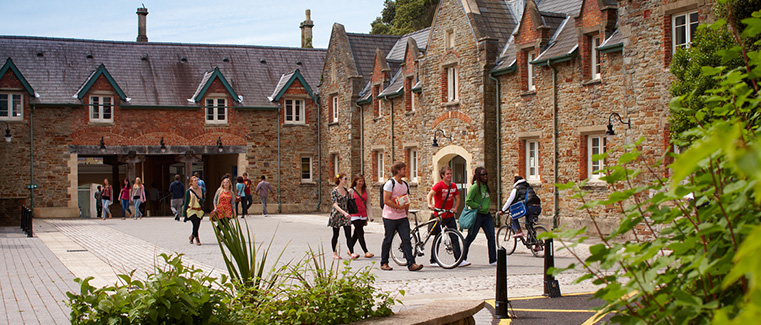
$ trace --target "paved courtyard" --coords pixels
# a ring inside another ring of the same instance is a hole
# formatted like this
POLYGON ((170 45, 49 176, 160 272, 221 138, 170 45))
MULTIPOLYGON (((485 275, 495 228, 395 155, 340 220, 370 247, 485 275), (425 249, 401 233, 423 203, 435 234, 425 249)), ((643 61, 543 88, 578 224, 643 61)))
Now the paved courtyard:
MULTIPOLYGON (((142 277, 156 267, 158 253, 182 253, 184 263, 194 265, 215 275, 227 272, 208 219, 204 219, 200 229, 201 247, 187 243, 192 224, 175 221, 168 217, 153 217, 140 220, 116 219, 35 220, 35 238, 28 238, 16 228, 4 228, 0 233, 0 251, 4 262, 0 270, 0 289, 3 301, 0 311, 8 324, 35 324, 68 323, 68 309, 62 301, 66 299, 65 292, 79 289, 73 278, 96 277, 91 283, 97 287, 117 282, 116 274, 137 270, 135 274, 142 277)), ((383 226, 377 221, 365 227, 368 249, 377 256, 369 259, 361 258, 350 262, 352 267, 371 266, 379 287, 393 292, 404 288, 406 294, 397 310, 412 308, 441 299, 466 299, 485 300, 494 299, 494 291, 496 267, 488 265, 486 241, 482 233, 474 243, 469 256, 470 266, 448 270, 428 266, 428 256, 417 259, 426 266, 421 272, 410 272, 392 262, 393 271, 380 271, 379 266, 383 226)), ((327 254, 326 259, 331 260, 330 240, 332 233, 327 226, 327 214, 300 214, 296 215, 250 216, 245 219, 258 245, 272 241, 272 253, 284 252, 280 262, 301 259, 310 248, 316 250, 321 247, 327 254)), ((541 295, 543 286, 543 260, 532 256, 528 250, 519 247, 515 254, 508 257, 508 285, 510 298, 541 295)), ((588 283, 570 284, 579 274, 570 273, 558 277, 563 293, 594 291, 594 286, 588 283)), ((575 261, 566 253, 559 251, 556 255, 555 265, 562 267, 575 261)), ((494 321, 491 313, 485 309, 475 316, 478 324, 490 324, 494 321)), ((341 235, 339 246, 343 256, 347 260, 345 240, 341 235)), ((354 251, 362 252, 358 243, 354 251)))

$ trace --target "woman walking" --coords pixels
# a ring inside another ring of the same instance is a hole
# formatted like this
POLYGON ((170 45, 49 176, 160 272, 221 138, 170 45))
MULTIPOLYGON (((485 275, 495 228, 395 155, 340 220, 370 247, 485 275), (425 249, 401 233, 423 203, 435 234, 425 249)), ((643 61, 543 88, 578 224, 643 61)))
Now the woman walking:
POLYGON ((135 210, 134 217, 136 219, 142 219, 143 215, 140 209, 141 204, 145 202, 146 200, 144 187, 140 178, 136 177, 130 196, 130 202, 134 202, 134 206, 135 210))
POLYGON ((113 216, 111 215, 110 207, 113 191, 112 187, 109 183, 108 179, 104 179, 103 185, 103 189, 101 193, 102 205, 103 209, 102 216, 103 220, 105 220, 107 214, 109 219, 113 216))
POLYGON ((488 185, 487 186, 488 175, 484 167, 477 167, 474 174, 473 181, 473 185, 469 188, 465 202, 468 207, 472 209, 477 209, 476 220, 473 228, 468 229, 468 234, 465 240, 465 250, 463 260, 459 266, 466 266, 472 264, 466 260, 470 246, 479 232, 479 228, 483 229, 484 233, 487 238, 488 252, 488 256, 490 265, 496 265, 497 258, 496 253, 495 227, 493 218, 490 212, 490 206, 491 204, 488 185))
POLYGON ((186 222, 188 219, 193 223, 192 232, 189 238, 190 244, 193 244, 194 238, 197 242, 195 244, 199 246, 201 245, 198 232, 204 213, 202 206, 205 199, 204 194, 198 183, 198 179, 196 176, 192 176, 189 181, 189 187, 185 194, 182 212, 186 222))
POLYGON ((370 216, 370 208, 368 194, 366 190, 366 185, 364 177, 362 174, 358 174, 353 177, 351 185, 351 194, 357 204, 358 213, 351 215, 351 222, 354 227, 354 233, 350 241, 348 254, 352 256, 353 249, 356 242, 359 242, 360 246, 364 252, 364 258, 370 258, 374 256, 374 254, 368 252, 364 236, 364 226, 368 223, 368 217, 371 222, 373 220, 370 216))
POLYGON ((129 207, 130 200, 131 188, 129 180, 125 178, 123 181, 123 186, 121 187, 119 196, 122 207, 122 214, 124 220, 129 215, 127 214, 132 214, 129 207))
MULTIPOLYGON (((236 183, 235 187, 236 189, 235 210, 236 216, 238 213, 238 207, 239 205, 245 197, 245 187, 244 180, 242 176, 238 176, 236 179, 236 183)), ((242 217, 245 218, 244 214, 242 217)))
POLYGON ((221 224, 226 224, 231 217, 232 219, 235 215, 233 208, 235 205, 235 198, 236 196, 232 189, 232 186, 230 178, 224 178, 221 183, 220 188, 216 192, 213 201, 214 208, 218 219, 221 224))
POLYGON ((334 259, 341 259, 337 247, 340 228, 344 229, 345 236, 349 250, 349 254, 352 259, 357 259, 359 255, 353 253, 353 248, 349 244, 351 241, 351 226, 350 215, 348 212, 347 203, 350 196, 346 188, 348 177, 343 173, 336 176, 335 182, 336 186, 331 193, 331 199, 333 203, 328 225, 333 231, 333 235, 331 241, 334 259))

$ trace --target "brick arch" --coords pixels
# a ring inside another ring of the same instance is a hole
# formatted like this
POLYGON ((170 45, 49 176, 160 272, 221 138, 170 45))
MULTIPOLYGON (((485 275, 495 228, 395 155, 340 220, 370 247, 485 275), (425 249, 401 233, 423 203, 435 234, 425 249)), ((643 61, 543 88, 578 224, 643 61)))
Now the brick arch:
POLYGON ((445 63, 460 59, 460 55, 453 49, 444 53, 444 54, 441 58, 440 62, 445 63))
POLYGON ((472 122, 472 118, 466 114, 458 111, 452 111, 448 112, 445 112, 439 115, 432 123, 430 128, 433 129, 439 124, 444 121, 448 119, 458 119, 464 121, 468 126, 472 122))

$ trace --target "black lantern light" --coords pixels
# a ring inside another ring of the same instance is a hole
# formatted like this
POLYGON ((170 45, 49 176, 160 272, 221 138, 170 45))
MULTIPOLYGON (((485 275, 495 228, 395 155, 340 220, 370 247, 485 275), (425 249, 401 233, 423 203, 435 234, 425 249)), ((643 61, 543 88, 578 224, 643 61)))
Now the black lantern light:
POLYGON ((447 137, 443 129, 436 129, 434 133, 432 147, 439 147, 439 145, 437 139, 437 135, 440 131, 441 135, 441 137, 444 138, 449 139, 451 142, 452 138, 451 134, 448 136, 447 137))
POLYGON ((164 138, 162 137, 160 141, 160 149, 161 153, 166 153, 167 151, 167 147, 166 147, 164 142, 164 138))
POLYGON ((612 118, 615 116, 621 124, 624 124, 631 128, 631 121, 629 117, 625 123, 623 120, 621 116, 617 113, 614 112, 609 115, 609 122, 607 126, 606 137, 607 137, 609 141, 615 134, 612 123, 612 118))
POLYGON ((221 137, 218 137, 217 144, 217 148, 219 153, 220 151, 220 154, 223 150, 223 145, 221 139, 221 137))
POLYGON ((106 148, 104 142, 104 140, 103 135, 100 140, 100 149, 101 153, 105 153, 106 152, 106 148))
POLYGON ((9 128, 9 124, 7 122, 3 121, 6 125, 5 138, 6 143, 7 141, 9 144, 12 140, 12 136, 11 132, 9 128))

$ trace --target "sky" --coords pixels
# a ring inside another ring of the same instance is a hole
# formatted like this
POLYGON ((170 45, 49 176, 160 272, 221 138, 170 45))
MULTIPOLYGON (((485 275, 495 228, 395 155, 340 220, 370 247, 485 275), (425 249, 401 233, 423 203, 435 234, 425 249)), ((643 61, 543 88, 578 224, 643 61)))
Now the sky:
POLYGON ((300 47, 300 23, 305 20, 305 10, 310 9, 313 23, 313 47, 327 48, 333 23, 343 24, 347 32, 366 33, 370 32, 370 24, 380 13, 383 7, 383 0, 229 0, 212 1, 188 0, 183 1, 153 0, 126 1, 120 0, 35 0, 28 1, 0 0, 3 16, 0 20, 0 35, 34 36, 123 41, 136 41, 138 18, 135 10, 143 5, 148 9, 147 24, 147 34, 149 42, 160 42, 255 45, 300 47))

